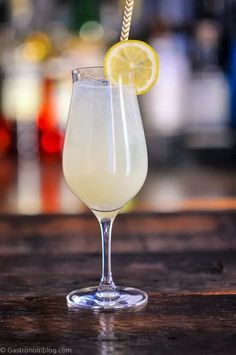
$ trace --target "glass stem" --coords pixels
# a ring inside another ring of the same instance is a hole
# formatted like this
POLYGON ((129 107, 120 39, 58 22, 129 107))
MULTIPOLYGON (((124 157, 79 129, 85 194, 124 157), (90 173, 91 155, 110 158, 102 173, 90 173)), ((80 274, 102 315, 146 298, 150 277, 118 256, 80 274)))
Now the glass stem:
POLYGON ((111 267, 111 235, 114 218, 104 218, 100 220, 99 221, 101 231, 102 247, 102 273, 101 280, 99 286, 99 290, 113 290, 117 289, 113 281, 111 267))

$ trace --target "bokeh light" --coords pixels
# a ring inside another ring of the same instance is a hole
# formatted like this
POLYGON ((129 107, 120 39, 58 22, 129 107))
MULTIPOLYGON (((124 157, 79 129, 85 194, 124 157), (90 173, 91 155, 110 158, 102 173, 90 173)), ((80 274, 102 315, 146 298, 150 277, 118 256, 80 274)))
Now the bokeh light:
POLYGON ((94 21, 87 21, 82 25, 80 29, 79 34, 82 40, 91 42, 95 42, 101 40, 103 36, 104 32, 103 27, 98 22, 94 21))
POLYGON ((48 36, 45 34, 41 32, 34 32, 27 37, 23 46, 23 55, 26 61, 33 62, 33 63, 39 61, 46 59, 50 52, 51 48, 51 44, 48 36))

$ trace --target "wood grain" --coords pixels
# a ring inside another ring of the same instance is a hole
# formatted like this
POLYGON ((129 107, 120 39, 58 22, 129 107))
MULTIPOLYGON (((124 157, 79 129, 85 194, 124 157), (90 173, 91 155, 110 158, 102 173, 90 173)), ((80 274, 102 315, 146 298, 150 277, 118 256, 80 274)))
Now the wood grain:
POLYGON ((9 353, 8 348, 36 348, 48 347, 48 353, 54 349, 68 348, 71 354, 222 354, 235 354, 236 339, 236 213, 230 212, 202 213, 191 212, 170 214, 134 214, 120 215, 114 224, 113 245, 113 274, 117 284, 140 287, 149 293, 149 303, 144 310, 137 312, 108 313, 94 314, 69 310, 65 301, 66 294, 76 288, 98 284, 100 269, 100 246, 99 229, 94 215, 67 216, 63 215, 48 216, 0 216, 0 350, 4 346, 9 353))

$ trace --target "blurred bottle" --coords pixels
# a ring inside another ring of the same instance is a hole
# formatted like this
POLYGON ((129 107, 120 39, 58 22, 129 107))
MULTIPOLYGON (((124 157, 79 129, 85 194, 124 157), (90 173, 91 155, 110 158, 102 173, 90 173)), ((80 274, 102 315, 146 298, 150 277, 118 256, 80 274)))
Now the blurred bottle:
POLYGON ((227 64, 228 73, 231 92, 230 93, 230 106, 231 126, 236 130, 236 20, 235 22, 236 16, 236 2, 232 0, 228 0, 226 8, 226 23, 225 25, 227 33, 228 43, 229 60, 227 64))
POLYGON ((34 159, 37 155, 38 146, 37 139, 37 134, 36 119, 40 97, 40 83, 38 67, 25 62, 17 62, 12 66, 8 67, 6 73, 6 78, 4 79, 3 96, 3 111, 6 118, 11 122, 11 126, 15 126, 17 146, 17 152, 20 159, 34 159))
POLYGON ((1 0, 0 3, 0 26, 4 25, 5 24, 9 21, 10 17, 10 5, 8 0, 1 0))
POLYGON ((106 0, 101 3, 100 14, 100 20, 104 30, 104 39, 106 43, 111 43, 117 39, 119 35, 121 24, 122 10, 120 2, 106 0))
POLYGON ((205 19, 198 22, 195 29, 195 35, 192 47, 191 57, 192 69, 192 76, 189 85, 188 94, 186 104, 186 114, 185 131, 189 136, 186 143, 192 148, 202 149, 207 148, 229 148, 231 144, 230 132, 228 128, 229 124, 229 87, 226 76, 221 67, 219 53, 221 29, 217 22, 205 19))
POLYGON ((158 12, 159 16, 173 26, 180 26, 185 25, 185 26, 191 22, 194 16, 194 1, 184 0, 160 0, 156 2, 158 7, 158 12))
POLYGON ((224 16, 226 3, 230 2, 228 1, 230 0, 224 1, 226 0, 195 0, 196 17, 199 19, 205 18, 217 20, 217 23, 218 21, 220 26, 221 24, 224 16))
POLYGON ((194 29, 194 34, 193 41, 191 47, 191 56, 192 68, 194 72, 203 72, 201 71, 208 72, 213 71, 220 70, 219 65, 219 50, 220 32, 221 30, 217 23, 217 22, 207 19, 202 19, 197 22, 194 29))
POLYGON ((11 146, 12 142, 12 138, 10 124, 9 124, 4 116, 2 106, 2 91, 3 75, 0 66, 0 158, 6 156, 8 152, 9 153, 11 146))
POLYGON ((142 110, 144 114, 150 145, 149 150, 154 159, 158 158, 159 161, 167 162, 170 161, 170 155, 175 154, 175 143, 177 138, 181 133, 184 120, 184 112, 186 97, 187 86, 189 78, 189 72, 190 68, 187 53, 187 37, 183 34, 176 33, 168 29, 167 23, 159 20, 152 31, 152 36, 149 41, 158 54, 160 62, 159 77, 156 85, 145 95, 141 98, 142 110))
POLYGON ((4 109, 3 104, 4 106, 4 97, 3 93, 4 87, 4 76, 3 60, 4 52, 9 44, 9 35, 8 24, 10 17, 10 6, 9 1, 5 0, 1 0, 0 3, 0 45, 1 49, 0 54, 0 158, 5 157, 13 147, 13 135, 12 126, 9 121, 5 115, 4 109))
POLYGON ((236 129, 236 38, 234 39, 233 39, 231 43, 230 54, 230 59, 229 61, 230 65, 229 70, 230 80, 231 94, 230 98, 231 98, 230 106, 231 112, 231 124, 234 129, 236 129))
POLYGON ((153 0, 144 0, 143 3, 142 14, 142 18, 146 26, 150 26, 150 24, 157 16, 162 19, 166 23, 167 23, 173 28, 183 28, 187 26, 185 25, 191 24, 195 14, 194 12, 195 6, 195 1, 191 0, 192 1, 186 0, 157 0, 159 1, 153 0))
POLYGON ((15 0, 9 0, 10 16, 11 27, 13 30, 17 38, 18 36, 23 36, 27 34, 30 30, 31 24, 32 26, 33 14, 33 2, 30 0, 23 0, 19 1, 15 0))
POLYGON ((1 112, 1 108, 0 111, 0 159, 8 154, 10 150, 12 141, 11 130, 7 122, 1 112))
POLYGON ((55 103, 54 88, 55 87, 54 80, 46 77, 43 81, 42 86, 42 97, 40 105, 37 123, 39 131, 39 144, 41 153, 51 154, 60 153, 62 145, 62 135, 59 129, 57 120, 55 107, 56 107, 55 103))
POLYGON ((145 97, 147 106, 150 111, 149 123, 156 132, 158 134, 164 136, 173 136, 178 134, 182 126, 184 115, 184 107, 186 90, 189 74, 189 64, 187 56, 186 47, 187 44, 185 36, 172 33, 167 33, 161 37, 152 37, 150 41, 151 45, 155 48, 159 56, 160 63, 159 76, 157 84, 154 87, 145 97))

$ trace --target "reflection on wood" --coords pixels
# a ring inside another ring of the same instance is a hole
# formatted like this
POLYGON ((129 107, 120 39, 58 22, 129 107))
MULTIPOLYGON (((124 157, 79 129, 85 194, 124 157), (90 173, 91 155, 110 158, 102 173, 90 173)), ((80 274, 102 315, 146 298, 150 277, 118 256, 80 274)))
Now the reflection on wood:
POLYGON ((118 284, 134 286, 144 289, 149 295, 149 303, 144 310, 137 312, 107 313, 97 314, 68 310, 64 296, 73 289, 96 284, 99 278, 100 256, 99 228, 94 215, 66 216, 61 215, 29 217, 25 216, 0 216, 0 278, 1 282, 0 297, 0 317, 1 323, 0 346, 37 348, 42 347, 70 349, 72 354, 233 354, 236 344, 235 337, 236 285, 235 281, 236 259, 236 214, 231 212, 217 213, 140 214, 120 215, 114 225, 113 248, 113 275, 118 284))

